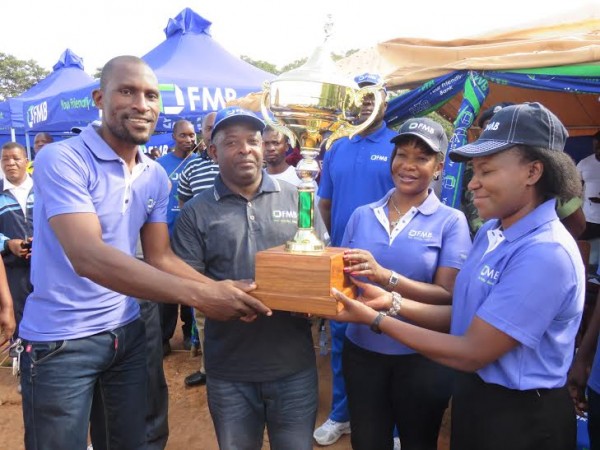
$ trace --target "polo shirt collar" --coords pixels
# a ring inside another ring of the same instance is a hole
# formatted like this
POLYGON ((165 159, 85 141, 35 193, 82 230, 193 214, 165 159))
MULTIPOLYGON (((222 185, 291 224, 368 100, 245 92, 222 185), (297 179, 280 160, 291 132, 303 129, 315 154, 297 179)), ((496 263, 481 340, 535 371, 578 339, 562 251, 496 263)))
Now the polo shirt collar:
MULTIPOLYGON (((121 158, 102 138, 98 132, 97 128, 90 124, 82 130, 79 136, 83 141, 87 148, 99 159, 109 161, 116 160, 120 160, 121 158)), ((150 159, 144 157, 141 146, 137 145, 137 150, 136 163, 143 163, 148 167, 150 159)))
POLYGON ((26 177, 22 184, 18 186, 17 186, 13 184, 6 178, 3 179, 3 190, 6 191, 12 189, 17 189, 30 190, 33 186, 33 181, 29 174, 26 173, 26 177))
MULTIPOLYGON (((255 195, 255 197, 263 193, 278 192, 282 190, 278 180, 270 176, 263 170, 261 182, 255 195)), ((214 183, 214 195, 216 200, 218 201, 222 198, 228 196, 237 196, 240 195, 230 190, 222 180, 221 174, 218 174, 214 183)))
MULTIPOLYGON (((440 201, 435 194, 432 189, 428 189, 428 195, 424 202, 420 206, 415 207, 418 211, 420 213, 428 216, 434 214, 441 205, 440 201)), ((382 199, 372 204, 371 205, 371 209, 375 210, 375 209, 384 207, 395 190, 393 187, 382 199)))
POLYGON ((551 199, 538 206, 538 207, 515 223, 507 229, 503 231, 506 240, 510 242, 518 239, 535 229, 558 218, 555 207, 556 199, 551 199))
POLYGON ((356 143, 362 140, 368 140, 374 142, 383 142, 387 144, 389 143, 386 135, 387 125, 384 120, 381 125, 378 129, 366 136, 356 135, 350 138, 350 142, 356 143))

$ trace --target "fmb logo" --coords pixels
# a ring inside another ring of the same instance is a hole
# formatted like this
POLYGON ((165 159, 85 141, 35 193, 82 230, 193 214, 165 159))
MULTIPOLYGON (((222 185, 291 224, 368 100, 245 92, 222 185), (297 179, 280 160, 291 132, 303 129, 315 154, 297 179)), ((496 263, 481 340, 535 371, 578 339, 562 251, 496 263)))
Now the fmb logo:
POLYGON ((27 122, 29 127, 32 128, 36 124, 46 121, 48 118, 48 113, 47 102, 45 101, 39 104, 30 106, 27 111, 27 122))
POLYGON ((175 84, 159 84, 159 89, 161 93, 161 111, 166 115, 180 115, 188 104, 188 112, 203 111, 217 111, 224 108, 227 102, 238 97, 235 89, 226 87, 224 88, 213 88, 193 86, 188 86, 185 91, 175 84))

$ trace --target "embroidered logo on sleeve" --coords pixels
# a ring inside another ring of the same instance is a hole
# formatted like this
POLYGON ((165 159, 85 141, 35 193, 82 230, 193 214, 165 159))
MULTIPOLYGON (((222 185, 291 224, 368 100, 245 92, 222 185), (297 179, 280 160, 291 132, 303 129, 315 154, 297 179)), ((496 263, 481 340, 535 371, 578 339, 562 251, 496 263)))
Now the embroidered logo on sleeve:
POLYGON ((156 203, 155 199, 151 198, 149 198, 147 202, 147 211, 148 213, 152 212, 156 204, 156 203))

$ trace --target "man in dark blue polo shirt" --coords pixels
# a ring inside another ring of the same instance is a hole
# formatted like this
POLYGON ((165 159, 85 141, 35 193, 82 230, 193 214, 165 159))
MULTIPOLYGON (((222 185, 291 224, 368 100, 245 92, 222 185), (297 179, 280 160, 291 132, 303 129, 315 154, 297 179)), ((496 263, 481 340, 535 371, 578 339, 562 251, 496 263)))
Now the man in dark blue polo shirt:
MULTIPOLYGON (((274 312, 272 317, 261 317, 252 323, 235 324, 216 321, 207 316, 205 332, 205 361, 207 377, 207 397, 220 448, 225 449, 239 448, 261 450, 265 425, 272 448, 293 448, 297 450, 312 450, 312 435, 317 409, 317 375, 310 323, 306 318, 286 312, 274 312)), ((297 216, 298 191, 288 183, 279 182, 264 172, 261 132, 264 126, 261 120, 249 112, 237 107, 220 110, 216 117, 210 153, 219 165, 220 171, 213 187, 186 203, 176 224, 172 244, 175 252, 186 262, 211 279, 253 279, 255 274, 255 256, 258 251, 283 244, 294 236, 297 228, 296 221, 289 218, 297 216)), ((317 231, 324 239, 327 233, 318 215, 316 222, 317 231)))

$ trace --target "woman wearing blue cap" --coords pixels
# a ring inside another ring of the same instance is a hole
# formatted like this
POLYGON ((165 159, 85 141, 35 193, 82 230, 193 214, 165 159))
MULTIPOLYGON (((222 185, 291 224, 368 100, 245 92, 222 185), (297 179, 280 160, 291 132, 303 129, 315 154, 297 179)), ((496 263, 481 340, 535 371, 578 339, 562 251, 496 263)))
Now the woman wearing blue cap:
POLYGON ((456 161, 472 160, 474 174, 468 188, 474 192, 474 202, 481 216, 488 220, 476 235, 472 249, 456 280, 452 306, 429 305, 405 299, 391 311, 413 323, 396 320, 379 311, 391 308, 393 298, 379 287, 358 283, 363 289, 363 303, 351 300, 336 291, 335 295, 346 307, 336 320, 364 323, 414 349, 430 359, 458 370, 453 396, 451 448, 457 450, 572 450, 575 445, 576 424, 572 405, 565 385, 584 302, 585 270, 575 241, 559 221, 555 211, 555 198, 567 199, 581 194, 581 185, 573 161, 563 151, 567 133, 557 117, 537 102, 506 107, 497 113, 476 142, 453 151, 449 157, 456 161))
MULTIPOLYGON (((358 208, 349 219, 341 245, 352 248, 343 255, 348 264, 347 272, 384 286, 393 293, 396 304, 403 295, 427 304, 450 305, 456 276, 471 247, 468 225, 463 213, 441 203, 429 186, 441 173, 448 140, 441 125, 426 117, 407 120, 391 141, 394 145, 390 167, 394 187, 381 200, 358 208)), ((450 397, 452 378, 449 369, 421 355, 387 335, 374 333, 367 325, 349 324, 343 348, 342 363, 350 414, 352 446, 354 450, 392 449, 394 426, 398 429, 403 450, 436 450, 440 425, 450 397)))

